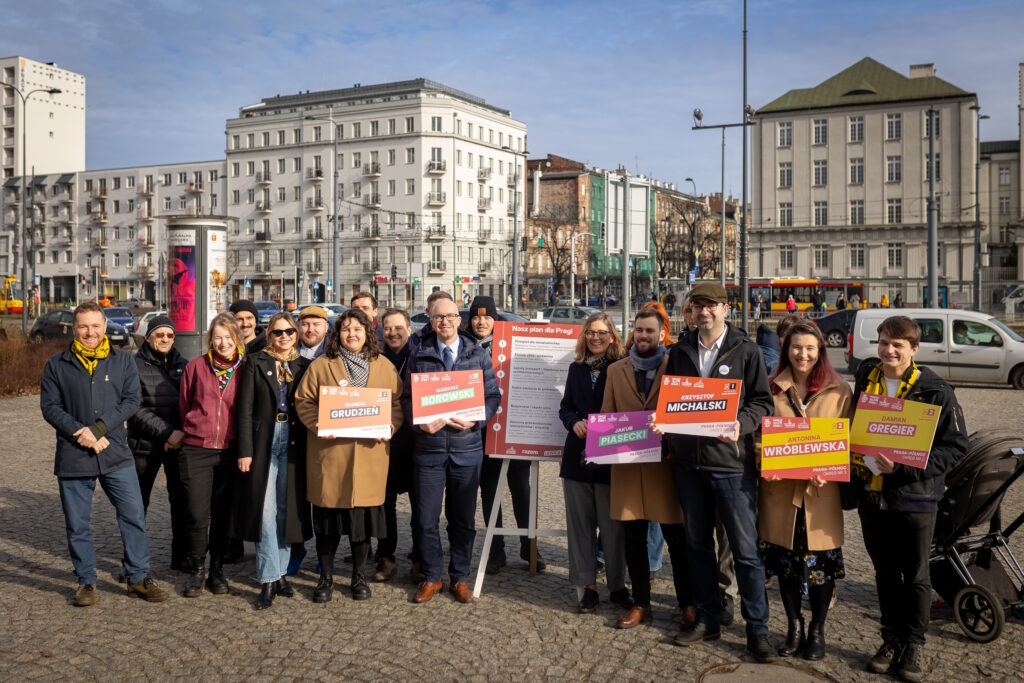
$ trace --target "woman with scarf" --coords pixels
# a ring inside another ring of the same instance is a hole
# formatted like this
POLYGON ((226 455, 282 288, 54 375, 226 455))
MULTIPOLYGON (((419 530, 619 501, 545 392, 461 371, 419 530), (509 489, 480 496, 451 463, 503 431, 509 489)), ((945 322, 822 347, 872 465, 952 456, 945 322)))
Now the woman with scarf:
POLYGON ((382 538, 388 536, 384 506, 389 463, 389 439, 381 439, 321 437, 317 435, 319 411, 319 394, 322 386, 386 389, 390 391, 392 436, 404 420, 400 402, 402 384, 392 363, 382 354, 373 323, 363 311, 353 308, 339 316, 324 354, 313 362, 300 381, 295 396, 296 412, 307 429, 307 497, 312 506, 312 519, 320 568, 320 578, 312 596, 315 603, 330 602, 333 591, 333 559, 343 533, 349 536, 352 552, 351 594, 354 600, 365 600, 371 597, 364 570, 371 537, 382 538))
MULTIPOLYGON (((806 481, 765 477, 760 486, 758 530, 766 574, 779 577, 780 594, 787 617, 788 627, 785 643, 778 649, 781 656, 790 657, 799 653, 808 660, 822 660, 825 652, 824 627, 836 580, 845 577, 843 554, 843 515, 838 484, 816 476, 806 481), (811 619, 805 634, 801 605, 803 592, 809 596, 811 619)), ((835 372, 826 355, 827 346, 820 330, 813 323, 801 320, 790 326, 782 344, 778 369, 770 379, 776 417, 851 418, 853 412, 852 393, 847 383, 835 372)))
POLYGON ((242 372, 236 408, 238 427, 237 465, 240 472, 236 486, 232 534, 234 538, 256 542, 257 562, 257 578, 261 585, 261 591, 254 608, 260 610, 270 607, 275 596, 291 597, 295 594, 285 577, 292 543, 302 543, 312 536, 309 505, 306 500, 305 462, 306 433, 295 412, 295 390, 311 361, 298 355, 298 327, 288 312, 279 312, 270 319, 266 334, 269 345, 249 357, 242 372))
POLYGON ((223 312, 212 320, 207 336, 208 352, 189 362, 182 377, 179 398, 184 444, 179 454, 179 475, 186 502, 186 526, 192 569, 184 591, 185 597, 195 598, 201 595, 204 585, 204 562, 208 549, 210 556, 209 574, 204 586, 213 594, 227 594, 229 587, 223 572, 223 561, 228 539, 228 520, 236 462, 234 451, 237 427, 235 406, 240 375, 244 360, 244 346, 240 330, 232 314, 223 312))
POLYGON ((563 451, 560 470, 565 501, 569 563, 569 578, 577 593, 578 608, 581 613, 592 613, 600 603, 596 582, 597 569, 598 529, 605 555, 606 583, 610 592, 610 601, 627 610, 634 604, 629 590, 625 585, 626 566, 624 552, 622 523, 610 518, 610 465, 584 465, 584 452, 589 414, 600 412, 605 389, 608 367, 625 353, 618 331, 608 313, 600 312, 587 317, 577 342, 574 362, 570 365, 559 412, 560 420, 568 431, 563 451))

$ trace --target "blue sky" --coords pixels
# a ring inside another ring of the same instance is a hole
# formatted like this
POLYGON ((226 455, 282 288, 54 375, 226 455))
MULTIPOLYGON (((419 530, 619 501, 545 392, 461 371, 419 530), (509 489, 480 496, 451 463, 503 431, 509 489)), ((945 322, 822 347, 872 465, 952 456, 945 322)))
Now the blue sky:
MULTIPOLYGON (((739 121, 742 104, 742 0, 480 2, 461 0, 284 3, 177 0, 173 2, 56 0, 48 3, 20 3, 5 10, 4 55, 19 54, 85 74, 87 81, 87 168, 98 168, 221 158, 225 119, 236 115, 239 107, 273 95, 424 77, 479 95, 528 124, 531 157, 555 153, 603 167, 624 166, 689 189, 683 178, 693 177, 699 192, 714 192, 720 185, 720 136, 715 132, 691 132, 693 108, 703 108, 706 123, 739 121)), ((985 114, 982 140, 1017 139, 1018 63, 1024 61, 1019 32, 1024 23, 1024 3, 1014 0, 930 1, 751 0, 748 17, 748 100, 756 108, 794 87, 810 87, 868 55, 904 74, 911 63, 934 62, 940 77, 978 95, 985 114)), ((740 132, 727 134, 727 193, 740 194, 740 132)))

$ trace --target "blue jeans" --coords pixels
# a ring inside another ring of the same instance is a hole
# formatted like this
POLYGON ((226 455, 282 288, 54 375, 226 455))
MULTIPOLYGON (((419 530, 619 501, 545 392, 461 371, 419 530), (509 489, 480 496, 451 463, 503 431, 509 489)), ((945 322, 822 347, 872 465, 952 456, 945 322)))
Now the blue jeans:
POLYGON ((675 470, 678 495, 685 514, 687 545, 697 611, 697 620, 711 627, 719 627, 722 602, 718 586, 718 566, 714 536, 717 510, 733 553, 742 614, 745 620, 747 635, 766 634, 769 610, 765 586, 765 572, 758 549, 757 519, 758 478, 755 474, 718 476, 680 464, 675 470))
POLYGON ((665 539, 660 523, 654 522, 648 522, 647 543, 650 572, 654 573, 660 570, 663 564, 663 560, 665 539))
POLYGON ((284 539, 285 532, 287 501, 287 473, 289 437, 289 423, 275 423, 274 433, 270 457, 269 472, 261 519, 261 539, 256 545, 257 575, 259 583, 267 583, 276 581, 285 574, 291 556, 291 547, 284 539))
POLYGON ((61 501, 65 519, 69 550, 75 574, 80 584, 95 584, 97 580, 95 551, 91 536, 90 521, 92 502, 97 479, 110 502, 114 506, 124 548, 122 561, 124 573, 130 583, 141 581, 149 574, 150 556, 145 524, 145 515, 139 482, 134 467, 130 466, 94 477, 58 478, 61 501))

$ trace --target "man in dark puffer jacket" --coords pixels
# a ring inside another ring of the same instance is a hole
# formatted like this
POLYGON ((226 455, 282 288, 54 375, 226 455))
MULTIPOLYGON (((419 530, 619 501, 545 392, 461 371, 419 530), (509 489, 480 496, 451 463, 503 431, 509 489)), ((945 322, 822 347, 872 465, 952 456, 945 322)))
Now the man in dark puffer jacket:
POLYGON ((153 486, 160 467, 164 466, 171 512, 172 527, 171 568, 184 570, 187 557, 186 537, 181 528, 183 509, 177 465, 177 453, 183 438, 178 400, 180 383, 187 361, 174 347, 175 329, 169 317, 161 315, 151 320, 146 339, 135 356, 140 380, 142 398, 140 408, 128 421, 128 444, 133 454, 144 506, 147 511, 153 486))

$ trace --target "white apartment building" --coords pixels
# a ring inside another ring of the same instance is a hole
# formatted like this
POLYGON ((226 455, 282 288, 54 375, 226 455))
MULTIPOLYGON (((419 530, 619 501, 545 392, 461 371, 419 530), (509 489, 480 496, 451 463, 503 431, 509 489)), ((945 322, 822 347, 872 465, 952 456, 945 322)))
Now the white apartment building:
POLYGON ((525 183, 522 156, 526 148, 526 125, 482 99, 426 79, 405 81, 267 98, 240 109, 239 116, 226 122, 227 191, 225 213, 237 219, 229 235, 229 282, 233 298, 295 298, 307 302, 315 291, 319 300, 347 301, 356 291, 373 290, 380 301, 413 308, 420 307, 431 290, 443 288, 456 295, 481 293, 500 296, 504 265, 509 268, 515 193, 519 192, 519 225, 526 214, 522 194, 525 183), (336 192, 339 247, 338 282, 333 282, 333 215, 336 192), (514 187, 518 164, 519 188, 514 187))
POLYGON ((869 303, 901 291, 908 306, 923 302, 927 279, 928 109, 935 110, 936 195, 939 212, 939 283, 951 300, 969 305, 974 268, 973 239, 977 142, 976 96, 936 77, 932 64, 912 66, 908 78, 867 57, 813 88, 792 90, 757 110, 752 131, 752 206, 749 258, 751 278, 793 276, 863 282, 869 303))

